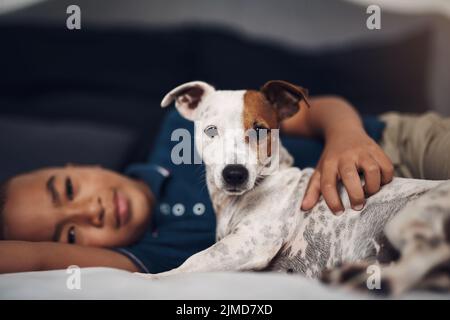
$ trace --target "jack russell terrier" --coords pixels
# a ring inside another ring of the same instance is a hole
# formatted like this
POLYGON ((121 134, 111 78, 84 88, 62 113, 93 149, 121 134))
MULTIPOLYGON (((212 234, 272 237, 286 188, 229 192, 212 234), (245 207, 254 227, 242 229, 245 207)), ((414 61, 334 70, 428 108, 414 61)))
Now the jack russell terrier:
POLYGON ((281 121, 294 115, 301 105, 307 105, 307 90, 284 81, 269 81, 259 90, 220 91, 205 82, 195 81, 178 86, 167 94, 161 102, 163 108, 174 102, 180 114, 195 123, 195 139, 197 150, 205 163, 207 184, 217 218, 216 244, 188 258, 180 267, 164 273, 146 276, 154 279, 181 273, 195 272, 263 270, 302 274, 310 278, 320 278, 325 282, 345 285, 352 288, 367 290, 368 269, 372 264, 380 269, 380 285, 376 293, 398 294, 412 287, 450 289, 450 182, 395 178, 376 194, 368 198, 362 211, 351 210, 344 188, 340 190, 347 208, 344 214, 337 216, 332 213, 322 198, 309 212, 301 210, 301 202, 313 170, 292 167, 292 158, 279 142, 267 134, 260 137, 252 144, 246 131, 253 130, 257 133, 278 129, 281 121), (269 162, 261 156, 260 148, 267 151, 269 162), (268 168, 275 160, 279 164, 273 169, 268 168), (224 145, 233 146, 227 150, 224 145))

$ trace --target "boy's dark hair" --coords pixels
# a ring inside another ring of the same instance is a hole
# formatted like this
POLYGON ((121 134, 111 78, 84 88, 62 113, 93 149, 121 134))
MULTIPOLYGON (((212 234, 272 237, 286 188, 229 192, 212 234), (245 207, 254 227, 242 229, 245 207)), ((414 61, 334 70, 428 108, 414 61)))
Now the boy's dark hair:
POLYGON ((0 240, 4 240, 3 227, 3 220, 4 208, 6 203, 7 195, 7 189, 9 180, 6 181, 1 183, 0 184, 0 240))

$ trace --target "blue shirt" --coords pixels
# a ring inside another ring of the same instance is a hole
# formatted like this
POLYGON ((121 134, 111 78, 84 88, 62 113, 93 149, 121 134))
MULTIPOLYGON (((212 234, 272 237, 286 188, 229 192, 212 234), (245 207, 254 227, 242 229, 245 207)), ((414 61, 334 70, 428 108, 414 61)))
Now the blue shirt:
MULTIPOLYGON (((191 155, 194 151, 193 123, 184 119, 174 110, 168 114, 156 140, 155 147, 146 164, 134 164, 127 168, 125 174, 142 180, 148 184, 156 199, 156 203, 152 209, 152 220, 147 230, 141 239, 136 243, 127 247, 114 249, 130 258, 139 268, 142 272, 157 273, 170 270, 179 266, 190 256, 212 245, 215 240, 215 215, 209 197, 205 179, 205 168, 203 164, 185 164, 175 165, 171 160, 171 150, 180 141, 171 141, 171 133, 178 128, 186 128, 190 133, 192 150, 191 155)), ((282 136, 282 143, 293 156, 297 167, 314 167, 320 157, 323 147, 323 141, 316 139, 308 139, 282 136)), ((373 139, 379 142, 385 124, 374 117, 363 117, 366 130, 373 139)))

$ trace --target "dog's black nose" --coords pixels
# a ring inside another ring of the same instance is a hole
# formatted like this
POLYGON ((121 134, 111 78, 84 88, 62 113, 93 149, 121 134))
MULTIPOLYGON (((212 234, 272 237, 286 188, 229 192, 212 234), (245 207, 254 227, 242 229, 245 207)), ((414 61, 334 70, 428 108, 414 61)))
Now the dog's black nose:
POLYGON ((224 180, 228 185, 237 186, 241 185, 248 180, 248 170, 242 165, 227 165, 223 170, 222 175, 224 179, 224 180))

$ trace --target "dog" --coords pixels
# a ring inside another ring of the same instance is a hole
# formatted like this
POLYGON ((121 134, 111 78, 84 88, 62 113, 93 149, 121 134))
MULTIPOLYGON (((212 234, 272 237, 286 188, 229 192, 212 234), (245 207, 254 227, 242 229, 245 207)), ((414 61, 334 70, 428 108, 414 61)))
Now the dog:
POLYGON ((368 267, 375 265, 380 269, 379 289, 375 293, 398 294, 415 287, 450 289, 450 182, 395 178, 376 194, 368 198, 362 212, 351 209, 344 189, 339 190, 347 206, 344 214, 337 216, 332 213, 322 198, 310 211, 302 211, 300 205, 313 170, 294 168, 292 158, 280 143, 270 137, 267 133, 278 129, 281 121, 294 115, 301 107, 309 107, 306 89, 284 81, 274 80, 264 84, 260 90, 221 91, 204 82, 194 81, 176 87, 163 98, 161 105, 165 108, 174 102, 179 113, 187 119, 195 122, 195 141, 197 150, 206 166, 206 181, 217 219, 216 244, 190 257, 179 267, 167 272, 146 276, 155 279, 181 273, 223 271, 272 271, 302 274, 309 278, 318 278, 328 283, 339 284, 352 288, 367 290, 368 267), (247 130, 260 131, 265 130, 266 134, 250 147, 247 130), (260 148, 264 150, 270 161, 261 156, 260 148), (276 160, 277 166, 267 169, 276 160), (227 150, 224 145, 233 146, 227 150))

